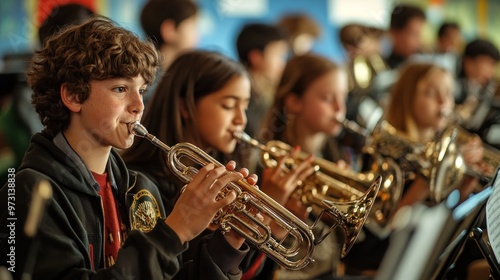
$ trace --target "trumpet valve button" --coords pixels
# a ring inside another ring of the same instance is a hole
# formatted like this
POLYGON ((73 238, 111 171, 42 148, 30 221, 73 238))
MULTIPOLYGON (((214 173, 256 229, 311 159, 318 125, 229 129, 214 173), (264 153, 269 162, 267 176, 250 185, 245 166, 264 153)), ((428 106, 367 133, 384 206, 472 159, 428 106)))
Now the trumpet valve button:
POLYGON ((221 231, 223 234, 228 233, 231 229, 231 227, 224 222, 222 222, 219 227, 221 231))
POLYGON ((243 193, 240 195, 238 200, 242 203, 247 203, 251 198, 251 196, 247 193, 243 193))

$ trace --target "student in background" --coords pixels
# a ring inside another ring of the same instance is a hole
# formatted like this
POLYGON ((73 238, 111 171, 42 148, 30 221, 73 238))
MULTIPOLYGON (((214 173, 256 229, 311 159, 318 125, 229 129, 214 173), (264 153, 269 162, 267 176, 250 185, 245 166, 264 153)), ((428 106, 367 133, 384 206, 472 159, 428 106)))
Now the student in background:
POLYGON ((299 55, 307 53, 311 50, 313 46, 315 41, 320 37, 321 33, 321 28, 317 22, 312 18, 306 14, 300 13, 294 14, 286 14, 282 16, 279 20, 277 25, 287 32, 289 38, 289 42, 290 48, 292 55, 299 55))
MULTIPOLYGON (((176 57, 183 51, 195 48, 197 46, 199 37, 197 28, 198 18, 198 7, 196 3, 190 0, 170 0, 166 1, 160 0, 148 0, 142 9, 140 17, 141 26, 147 37, 155 43, 155 45, 161 56, 161 64, 156 81, 160 80, 166 70, 176 57)), ((144 96, 146 106, 152 94, 144 96)), ((156 83, 150 86, 150 92, 155 91, 156 83)))
MULTIPOLYGON (((314 54, 305 54, 290 58, 286 66, 279 84, 273 104, 269 111, 262 127, 264 143, 270 140, 279 140, 308 153, 314 156, 334 162, 345 168, 350 163, 349 152, 338 144, 335 138, 342 130, 342 126, 339 121, 345 118, 345 101, 348 89, 348 79, 345 71, 327 58, 314 54)), ((328 275, 335 271, 339 256, 339 248, 332 233, 327 239, 316 248, 315 258, 316 262, 299 271, 276 270, 277 279, 308 279, 328 275)), ((281 170, 277 169, 265 168, 262 174, 262 189, 266 191, 264 187, 276 185, 272 189, 279 189, 281 170)), ((297 205, 297 201, 290 196, 297 186, 297 180, 304 181, 303 175, 290 184, 294 186, 288 189, 288 195, 281 202, 300 217, 307 217, 297 205)), ((309 158, 301 163, 311 163, 314 158, 309 158)), ((305 179, 311 173, 306 173, 305 179)), ((308 220, 309 224, 313 222, 308 220)))
POLYGON ((469 88, 474 87, 485 88, 488 84, 488 83, 493 81, 495 74, 495 70, 500 60, 500 53, 498 49, 491 41, 484 39, 476 39, 469 42, 466 46, 463 53, 461 73, 459 74, 459 78, 463 85, 460 89, 461 89, 459 96, 457 98, 457 102, 460 103, 469 95, 475 93, 469 88))
POLYGON ((258 130, 261 125, 262 119, 270 106, 274 97, 275 88, 280 78, 287 59, 288 49, 287 35, 282 29, 274 25, 262 24, 249 24, 244 26, 238 35, 236 44, 239 60, 248 70, 252 84, 252 95, 248 110, 248 122, 246 131, 250 136, 258 137, 259 132, 258 130))
MULTIPOLYGON (((374 115, 368 113, 372 110, 378 107, 376 100, 383 99, 387 85, 382 86, 381 80, 377 80, 379 75, 390 69, 382 57, 381 52, 381 41, 386 32, 384 30, 361 24, 351 23, 341 27, 338 36, 346 53, 346 69, 349 76, 349 94, 347 98, 347 110, 346 115, 348 119, 358 121, 361 125, 366 127, 369 122, 377 119, 374 115), (374 104, 362 112, 358 109, 365 104, 374 104)), ((349 131, 346 136, 349 142, 357 146, 364 144, 364 139, 358 139, 360 135, 352 135, 349 131)))
POLYGON ((141 25, 148 38, 154 42, 162 57, 161 69, 164 71, 173 61, 180 52, 196 47, 198 42, 198 32, 197 28, 198 10, 197 4, 190 0, 171 0, 167 1, 157 0, 148 0, 142 10, 140 18, 141 25))
MULTIPOLYGON (((188 247, 188 242, 202 232, 208 225, 219 209, 231 203, 236 196, 230 192, 226 198, 216 201, 217 193, 229 182, 243 179, 243 175, 236 172, 228 174, 225 167, 215 168, 212 164, 203 168, 187 186, 167 216, 157 187, 142 174, 127 169, 121 158, 114 149, 125 149, 131 147, 135 137, 129 130, 129 123, 140 120, 144 109, 142 98, 159 65, 158 55, 152 43, 143 42, 135 35, 104 18, 96 17, 78 26, 71 27, 47 39, 42 49, 36 52, 27 73, 28 82, 33 91, 33 102, 45 129, 34 135, 22 164, 15 175, 16 205, 16 218, 20 228, 25 224, 34 187, 41 180, 47 180, 52 186, 53 197, 49 202, 37 235, 38 246, 30 249, 31 240, 20 229, 16 237, 16 279, 25 278, 24 272, 36 279, 108 279, 116 277, 134 277, 142 279, 155 279, 172 278, 183 264, 180 256, 188 247), (27 267, 29 257, 34 261, 34 267, 27 267), (192 215, 186 215, 186 209, 190 209, 192 215), (203 199, 200 205, 200 193, 203 199)), ((8 209, 4 208, 0 217, 2 228, 0 243, 2 263, 7 263, 7 239, 8 209)), ((6 185, 0 191, 0 197, 7 201, 12 188, 6 185)))
POLYGON ((460 108, 462 115, 459 124, 463 126, 470 131, 477 134, 484 140, 497 147, 500 147, 500 142, 488 134, 493 131, 494 127, 500 119, 500 110, 499 105, 494 101, 499 99, 500 93, 499 81, 495 76, 495 72, 500 60, 500 53, 498 49, 491 41, 484 39, 475 39, 467 44, 462 56, 461 69, 459 73, 455 95, 455 100, 460 108))
MULTIPOLYGON (((404 137, 415 143, 423 144, 435 140, 436 134, 442 131, 450 125, 450 121, 448 117, 448 112, 453 111, 454 107, 453 96, 453 79, 450 73, 446 70, 433 64, 415 63, 407 66, 402 73, 397 84, 392 89, 389 103, 386 112, 386 120, 390 124, 404 137)), ((461 148, 465 160, 470 166, 482 159, 482 148, 480 139, 474 138, 471 142, 461 148)), ((415 184, 420 186, 419 190, 413 193, 411 185, 407 191, 413 196, 408 195, 404 197, 401 203, 403 205, 410 205, 417 201, 421 201, 427 198, 429 192, 428 183, 422 184, 422 178, 416 175, 415 178, 415 184), (410 200, 411 196, 416 200, 410 200)), ((414 172, 418 173, 418 170, 405 170, 410 172, 414 172)), ((399 160, 404 160, 404 157, 395 160, 399 160)), ((464 197, 469 193, 465 191, 464 197)), ((411 167, 406 165, 407 169, 411 167)))
MULTIPOLYGON (((434 135, 450 125, 447 115, 438 112, 447 112, 455 110, 452 93, 454 84, 450 72, 431 64, 413 64, 406 67, 402 74, 398 85, 391 94, 392 99, 387 112, 387 120, 397 128, 399 132, 420 143, 425 143, 432 140, 434 135)), ((408 167, 404 159, 399 159, 400 164, 407 167, 405 171, 410 175, 407 179, 405 193, 399 207, 420 202, 427 198, 430 192, 428 180, 419 175, 417 170, 408 167)), ((480 164, 483 157, 483 149, 482 142, 477 136, 468 142, 459 147, 465 162, 469 168, 474 167, 480 172, 489 170, 480 164)), ((460 258, 461 265, 455 269, 459 271, 457 279, 465 279, 467 273, 466 268, 471 259, 480 257, 477 251, 467 246, 466 252, 460 258)), ((459 187, 462 202, 478 185, 478 179, 466 175, 459 187)))
POLYGON ((348 61, 352 61, 359 56, 365 57, 369 57, 373 55, 381 55, 381 45, 380 40, 385 35, 385 31, 375 27, 361 24, 351 23, 345 25, 341 27, 338 36, 342 45, 346 52, 348 61))
POLYGON ((436 52, 439 53, 446 53, 459 54, 462 49, 463 39, 460 28, 458 24, 454 22, 443 22, 439 28, 437 33, 437 37, 436 52))
MULTIPOLYGON (((400 165, 404 175, 403 195, 397 207, 409 206, 419 203, 426 203, 430 195, 429 178, 424 177, 422 167, 418 166, 418 161, 413 162, 408 155, 415 147, 410 145, 424 145, 430 141, 434 141, 437 134, 448 126, 448 120, 445 113, 453 109, 454 105, 453 98, 453 76, 446 70, 436 65, 424 63, 407 64, 402 70, 398 80, 391 90, 388 105, 385 112, 384 120, 395 128, 397 137, 409 145, 402 147, 401 142, 388 140, 381 142, 382 146, 375 145, 375 149, 384 155, 391 157, 400 165)), ((355 244, 344 260, 347 273, 357 275, 366 275, 371 276, 375 274, 385 253, 391 237, 381 238, 366 230, 366 238, 355 244)), ((482 150, 481 141, 475 139, 460 148, 467 163, 472 165, 482 159, 482 150)), ((466 176, 460 187, 462 199, 468 196, 477 184, 477 179, 466 176)))
POLYGON ((314 54, 306 54, 293 58, 288 62, 277 90, 276 97, 263 125, 265 132, 266 140, 279 139, 293 146, 299 145, 302 150, 332 161, 345 160, 344 152, 331 140, 343 129, 340 122, 345 116, 345 101, 347 94, 347 75, 345 71, 327 58, 314 54))
POLYGON ((403 4, 396 5, 391 13, 390 22, 389 34, 392 40, 392 50, 390 54, 386 59, 387 64, 393 69, 397 68, 405 62, 408 58, 414 54, 421 52, 422 46, 421 38, 422 34, 422 31, 426 21, 425 13, 419 7, 403 4))

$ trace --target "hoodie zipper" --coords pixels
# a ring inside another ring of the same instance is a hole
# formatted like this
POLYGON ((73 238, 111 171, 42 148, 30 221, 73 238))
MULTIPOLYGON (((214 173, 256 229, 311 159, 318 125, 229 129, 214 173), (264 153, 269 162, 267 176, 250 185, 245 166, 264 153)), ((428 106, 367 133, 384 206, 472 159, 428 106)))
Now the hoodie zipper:
MULTIPOLYGON (((127 189, 125 193, 125 199, 126 197, 126 196, 131 189, 134 188, 137 182, 137 174, 136 174, 132 176, 134 177, 134 181, 127 189)), ((131 175, 132 175, 132 174, 128 173, 131 175)), ((129 177, 130 179, 130 176, 129 177)))
MULTIPOLYGON (((126 208, 126 213, 128 213, 129 227, 132 227, 132 214, 130 211, 130 205, 128 205, 127 198, 128 193, 134 188, 137 182, 137 174, 134 174, 133 176, 134 180, 130 186, 127 189, 124 196, 124 200, 126 208)), ((131 175, 130 172, 129 170, 129 174, 131 175)), ((130 178, 131 176, 129 176, 129 180, 130 178)))
POLYGON ((105 231, 106 226, 104 208, 102 198, 102 197, 99 193, 99 197, 101 206, 101 211, 103 223, 102 233, 102 252, 105 269, 106 268, 108 267, 106 257, 105 247, 106 235, 105 231))

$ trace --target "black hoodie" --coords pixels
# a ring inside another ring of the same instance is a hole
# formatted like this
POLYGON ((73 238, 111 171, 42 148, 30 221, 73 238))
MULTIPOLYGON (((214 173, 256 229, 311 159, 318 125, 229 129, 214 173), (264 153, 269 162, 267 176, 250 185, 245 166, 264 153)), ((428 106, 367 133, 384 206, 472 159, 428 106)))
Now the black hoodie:
POLYGON ((154 184, 142 174, 128 170, 118 154, 112 150, 108 162, 107 171, 114 180, 110 182, 115 191, 118 207, 121 207, 122 219, 130 230, 132 214, 138 213, 129 208, 139 192, 146 193, 151 200, 156 202, 155 212, 158 218, 151 220, 155 227, 147 233, 132 229, 120 250, 115 265, 104 269, 103 252, 103 242, 104 225, 102 204, 95 181, 81 160, 69 146, 60 133, 53 139, 46 135, 39 133, 33 136, 30 146, 19 169, 11 181, 0 190, 0 199, 3 206, 9 201, 15 203, 15 208, 2 208, 0 219, 0 265, 15 271, 15 279, 20 278, 22 271, 32 273, 33 279, 171 279, 180 268, 180 255, 188 247, 182 245, 174 231, 164 223, 165 213, 158 190, 154 184), (53 196, 45 209, 44 217, 35 239, 29 239, 22 232, 30 205, 31 195, 33 187, 40 179, 46 179, 52 184, 53 196), (28 260, 33 260, 34 268, 25 267, 28 260))

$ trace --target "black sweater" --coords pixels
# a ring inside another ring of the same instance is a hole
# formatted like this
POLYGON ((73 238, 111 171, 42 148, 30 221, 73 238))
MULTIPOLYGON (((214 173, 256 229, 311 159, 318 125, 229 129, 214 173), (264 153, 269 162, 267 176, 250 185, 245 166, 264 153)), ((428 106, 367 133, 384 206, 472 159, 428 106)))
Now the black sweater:
MULTIPOLYGON (((189 249, 182 254, 183 264, 181 269, 174 279, 240 279, 243 273, 252 263, 258 252, 254 249, 249 250, 249 247, 245 242, 239 250, 233 248, 226 240, 219 230, 213 232, 208 229, 191 241, 189 249), (210 265, 206 265, 208 260, 210 265)), ((141 171, 157 185, 160 191, 163 202, 168 213, 172 210, 171 208, 175 203, 184 184, 174 175, 170 171, 164 174, 158 171, 158 166, 153 166, 150 164, 143 164, 141 165, 127 165, 132 168, 141 171)))
MULTIPOLYGON (((154 210, 157 215, 156 224, 152 230, 146 233, 135 230, 129 232, 128 237, 119 252, 116 264, 108 268, 103 268, 103 211, 101 201, 95 181, 81 160, 65 141, 61 133, 53 139, 46 135, 38 133, 33 138, 21 166, 15 176, 15 211, 13 216, 4 208, 1 212, 0 245, 0 260, 2 265, 7 264, 7 254, 15 245, 15 279, 19 278, 28 258, 34 258, 33 279, 109 279, 127 277, 135 279, 171 279, 180 269, 180 255, 188 247, 182 245, 176 234, 164 223, 165 213, 158 190, 152 182, 139 173, 127 170, 124 163, 116 152, 112 151, 109 157, 107 171, 109 177, 113 178, 111 182, 123 220, 130 230, 131 212, 138 213, 129 209, 138 192, 147 193, 149 198, 158 202, 154 210), (52 184, 53 196, 45 210, 44 217, 34 242, 25 236, 22 231, 30 205, 31 195, 33 187, 40 179, 46 179, 52 184), (6 225, 12 221, 7 218, 16 217, 15 224, 15 244, 8 244, 9 230, 6 225), (36 242, 39 246, 30 246, 36 242)), ((8 202, 9 185, 5 185, 0 191, 0 201, 8 202)))

